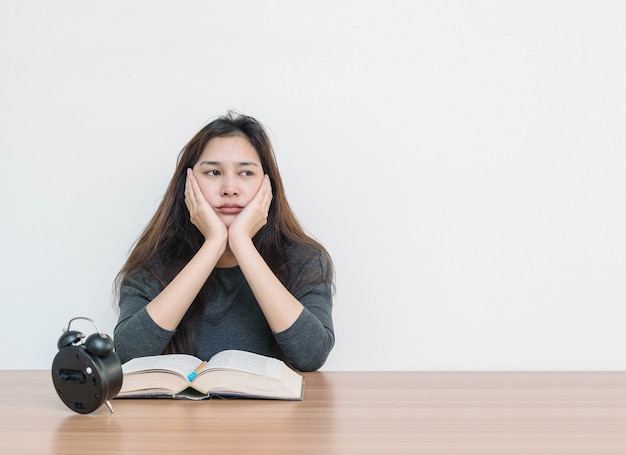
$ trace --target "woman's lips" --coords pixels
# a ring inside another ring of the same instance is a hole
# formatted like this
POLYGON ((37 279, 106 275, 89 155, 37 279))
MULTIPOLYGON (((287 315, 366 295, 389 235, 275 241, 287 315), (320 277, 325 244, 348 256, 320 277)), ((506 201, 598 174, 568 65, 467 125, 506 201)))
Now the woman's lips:
POLYGON ((236 214, 240 213, 243 209, 243 207, 235 205, 224 205, 217 208, 218 212, 225 214, 236 214))

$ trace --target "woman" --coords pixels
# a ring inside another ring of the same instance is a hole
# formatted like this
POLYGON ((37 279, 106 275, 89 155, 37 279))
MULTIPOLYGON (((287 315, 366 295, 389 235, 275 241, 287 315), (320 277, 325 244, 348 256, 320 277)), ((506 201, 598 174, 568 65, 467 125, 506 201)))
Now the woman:
POLYGON ((114 335, 116 351, 122 362, 136 357, 166 353, 189 353, 205 359, 224 349, 239 349, 279 358, 299 371, 314 371, 322 366, 334 344, 332 317, 333 266, 329 255, 320 244, 305 234, 288 204, 270 141, 262 126, 252 117, 230 113, 211 122, 195 135, 181 152, 175 172, 159 208, 132 250, 116 281, 119 297, 119 318, 114 335))

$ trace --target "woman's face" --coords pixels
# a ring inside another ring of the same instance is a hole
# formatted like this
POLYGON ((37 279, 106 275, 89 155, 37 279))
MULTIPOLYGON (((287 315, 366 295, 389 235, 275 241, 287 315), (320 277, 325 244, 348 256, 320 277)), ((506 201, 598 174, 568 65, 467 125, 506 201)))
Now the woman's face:
POLYGON ((244 136, 234 136, 230 137, 217 137, 210 140, 206 145, 198 161, 193 167, 193 171, 202 193, 212 207, 228 228, 237 216, 248 204, 256 194, 260 187, 263 179, 264 173, 258 154, 250 142, 244 136))

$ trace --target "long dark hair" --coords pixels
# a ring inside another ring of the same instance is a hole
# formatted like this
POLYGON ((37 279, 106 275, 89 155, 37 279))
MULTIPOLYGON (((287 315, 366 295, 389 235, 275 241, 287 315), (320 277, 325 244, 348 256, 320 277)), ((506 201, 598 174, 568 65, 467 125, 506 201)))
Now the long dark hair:
MULTIPOLYGON (((118 274, 115 283, 117 294, 125 277, 134 272, 142 270, 152 275, 165 287, 194 255, 204 242, 204 237, 192 223, 184 201, 186 170, 196 164, 208 142, 215 137, 241 136, 246 138, 257 151, 263 170, 270 178, 273 195, 266 225, 252 238, 255 246, 268 265, 287 289, 293 293, 303 286, 326 278, 301 274, 305 264, 319 254, 325 255, 332 270, 332 260, 322 245, 306 234, 290 207, 287 200, 271 143, 262 125, 252 117, 233 112, 229 112, 203 127, 187 144, 179 154, 176 169, 158 209, 132 249, 126 262, 118 274), (298 255, 288 254, 293 248, 297 248, 298 255)), ((193 353, 195 349, 195 327, 205 305, 212 295, 216 283, 212 273, 185 315, 165 352, 180 352, 193 353)))

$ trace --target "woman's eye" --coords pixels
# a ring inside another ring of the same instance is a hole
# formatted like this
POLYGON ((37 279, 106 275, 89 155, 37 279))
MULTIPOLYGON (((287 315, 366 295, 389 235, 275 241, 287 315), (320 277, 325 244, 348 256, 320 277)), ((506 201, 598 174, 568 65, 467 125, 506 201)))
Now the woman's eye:
POLYGON ((220 175, 219 171, 217 170, 209 170, 204 173, 207 175, 212 176, 216 176, 220 175))
POLYGON ((251 171, 243 171, 239 174, 245 176, 251 176, 255 174, 251 171))

